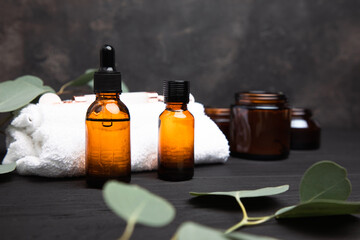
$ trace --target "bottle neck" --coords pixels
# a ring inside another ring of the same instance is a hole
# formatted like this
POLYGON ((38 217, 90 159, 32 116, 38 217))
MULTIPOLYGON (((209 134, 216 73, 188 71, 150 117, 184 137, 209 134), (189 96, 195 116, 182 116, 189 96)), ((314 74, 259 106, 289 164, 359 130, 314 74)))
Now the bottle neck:
POLYGON ((166 105, 166 109, 169 110, 175 111, 179 110, 183 110, 183 111, 187 110, 187 104, 182 102, 167 102, 166 105))
POLYGON ((119 93, 109 93, 99 92, 101 93, 96 93, 96 100, 106 100, 119 99, 119 93))

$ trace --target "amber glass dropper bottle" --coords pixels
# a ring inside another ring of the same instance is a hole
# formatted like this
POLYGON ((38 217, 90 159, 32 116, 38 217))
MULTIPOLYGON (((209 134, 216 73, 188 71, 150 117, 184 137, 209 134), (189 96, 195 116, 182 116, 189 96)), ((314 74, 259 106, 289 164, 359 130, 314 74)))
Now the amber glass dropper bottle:
POLYGON ((89 187, 101 188, 106 181, 110 179, 115 179, 126 182, 130 182, 131 178, 130 132, 130 114, 125 104, 118 98, 122 91, 121 86, 121 74, 115 70, 115 51, 113 47, 109 45, 104 45, 100 51, 100 68, 94 75, 94 92, 96 95, 96 99, 90 106, 87 111, 86 120, 86 161, 85 163, 87 183, 89 187))
POLYGON ((177 80, 175 81, 168 81, 164 82, 164 100, 166 104, 166 108, 159 117, 159 131, 158 154, 158 177, 161 179, 171 181, 182 181, 192 179, 194 172, 194 118, 187 108, 187 104, 189 101, 189 82, 177 80))

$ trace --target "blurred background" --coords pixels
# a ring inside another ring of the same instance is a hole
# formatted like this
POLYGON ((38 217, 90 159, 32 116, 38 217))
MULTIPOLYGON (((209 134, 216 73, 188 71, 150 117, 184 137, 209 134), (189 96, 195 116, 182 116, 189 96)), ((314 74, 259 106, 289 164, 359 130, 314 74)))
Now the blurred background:
POLYGON ((79 0, 75 1, 35 0, 2 0, 0 10, 0 81, 6 81, 27 74, 38 76, 47 84, 57 90, 65 83, 82 74, 86 69, 98 67, 99 49, 105 42, 112 45, 116 48, 117 67, 131 91, 153 91, 162 92, 162 81, 166 79, 181 79, 191 81, 191 90, 197 101, 207 106, 226 107, 234 102, 234 93, 239 91, 254 90, 282 91, 287 95, 292 106, 311 108, 323 128, 352 129, 360 129, 360 0, 299 0, 295 1, 281 0, 185 0, 178 1, 164 0, 79 0))

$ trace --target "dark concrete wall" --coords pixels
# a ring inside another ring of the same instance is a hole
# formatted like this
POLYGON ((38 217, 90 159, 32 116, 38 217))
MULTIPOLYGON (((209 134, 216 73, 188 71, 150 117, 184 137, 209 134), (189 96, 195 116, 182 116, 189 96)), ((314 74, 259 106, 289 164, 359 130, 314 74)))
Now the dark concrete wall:
POLYGON ((41 77, 46 83, 57 89, 64 83, 79 75, 86 69, 98 66, 98 49, 104 43, 111 43, 117 49, 117 67, 123 74, 124 80, 132 91, 161 91, 163 79, 183 79, 191 81, 191 89, 197 100, 207 105, 218 106, 229 106, 233 101, 233 94, 238 91, 260 89, 286 92, 293 106, 305 106, 313 109, 316 117, 326 128, 360 128, 360 0, 334 0, 330 1, 310 0, 289 1, 285 0, 184 0, 178 1, 166 0, 109 0, 105 1, 83 0, 72 1, 38 0, 2 0, 0 8, 0 82, 26 74, 31 74, 41 77))

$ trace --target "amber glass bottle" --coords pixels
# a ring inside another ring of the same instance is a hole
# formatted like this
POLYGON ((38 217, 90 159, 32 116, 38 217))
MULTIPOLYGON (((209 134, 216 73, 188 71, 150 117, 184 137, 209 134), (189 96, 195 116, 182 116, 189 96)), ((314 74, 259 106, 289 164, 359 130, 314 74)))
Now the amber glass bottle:
POLYGON ((94 73, 94 91, 96 94, 96 100, 92 103, 88 109, 86 117, 86 162, 85 162, 87 182, 88 186, 93 187, 101 187, 109 179, 116 179, 126 182, 130 182, 131 176, 130 133, 130 117, 128 109, 125 105, 119 98, 121 91, 121 74, 115 70, 115 53, 113 48, 106 44, 100 51, 100 58, 101 66, 98 72, 94 73))
POLYGON ((166 108, 159 117, 159 130, 158 153, 158 177, 161 179, 171 181, 180 181, 192 179, 194 172, 194 118, 187 108, 187 104, 189 101, 189 81, 168 81, 164 83, 164 100, 166 104, 166 108))
POLYGON ((314 150, 320 148, 320 141, 321 129, 319 124, 312 117, 312 112, 310 109, 298 108, 291 108, 291 118, 292 116, 291 123, 291 149, 298 150, 314 150))
POLYGON ((285 95, 281 93, 271 93, 259 91, 241 92, 236 94, 236 104, 232 106, 231 111, 230 134, 230 149, 233 156, 250 159, 269 160, 274 159, 283 159, 288 157, 290 146, 290 112, 285 95))

